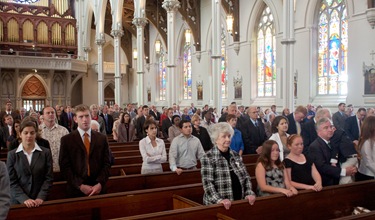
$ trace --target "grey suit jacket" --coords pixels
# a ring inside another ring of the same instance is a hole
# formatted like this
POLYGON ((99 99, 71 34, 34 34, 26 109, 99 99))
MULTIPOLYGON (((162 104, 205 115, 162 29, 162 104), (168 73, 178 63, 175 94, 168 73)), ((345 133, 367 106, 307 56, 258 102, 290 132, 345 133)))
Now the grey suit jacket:
POLYGON ((0 208, 0 220, 6 219, 10 206, 10 189, 9 176, 7 171, 6 166, 4 162, 0 161, 0 208))
POLYGON ((48 195, 49 190, 52 185, 53 179, 52 160, 52 156, 50 150, 41 146, 42 151, 35 150, 32 157, 31 165, 29 165, 27 158, 23 151, 16 153, 17 149, 12 150, 8 154, 7 162, 7 166, 9 174, 11 187, 11 204, 23 204, 25 200, 30 199, 38 199, 46 200, 48 195))

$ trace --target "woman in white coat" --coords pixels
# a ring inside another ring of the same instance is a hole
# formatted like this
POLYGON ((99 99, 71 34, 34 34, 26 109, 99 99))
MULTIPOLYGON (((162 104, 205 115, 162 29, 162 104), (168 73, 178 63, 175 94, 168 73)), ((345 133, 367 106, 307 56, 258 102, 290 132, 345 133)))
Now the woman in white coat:
POLYGON ((280 151, 280 159, 282 162, 284 158, 289 154, 290 150, 287 146, 287 139, 289 135, 289 134, 286 133, 288 129, 288 123, 289 125, 288 119, 284 116, 276 116, 272 123, 272 133, 273 133, 269 139, 269 140, 273 140, 276 141, 279 147, 280 151))

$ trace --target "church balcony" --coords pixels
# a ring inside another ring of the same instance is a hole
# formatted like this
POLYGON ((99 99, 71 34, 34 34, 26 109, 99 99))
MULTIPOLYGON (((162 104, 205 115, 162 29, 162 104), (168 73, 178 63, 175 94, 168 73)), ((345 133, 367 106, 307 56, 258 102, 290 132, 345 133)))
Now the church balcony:
POLYGON ((37 69, 52 70, 64 70, 78 72, 82 72, 86 73, 88 68, 87 67, 87 62, 82 60, 77 59, 77 55, 54 53, 52 53, 21 51, 0 50, 0 68, 8 68, 12 69, 16 68, 21 69, 32 69, 39 70, 37 69))
MULTIPOLYGON (((103 62, 103 73, 107 75, 110 74, 115 74, 115 63, 113 62, 103 62)), ((121 64, 121 75, 124 74, 126 74, 128 72, 127 68, 130 68, 125 65, 126 64, 121 64)), ((92 68, 97 74, 98 72, 98 64, 96 63, 94 64, 92 64, 92 68)))

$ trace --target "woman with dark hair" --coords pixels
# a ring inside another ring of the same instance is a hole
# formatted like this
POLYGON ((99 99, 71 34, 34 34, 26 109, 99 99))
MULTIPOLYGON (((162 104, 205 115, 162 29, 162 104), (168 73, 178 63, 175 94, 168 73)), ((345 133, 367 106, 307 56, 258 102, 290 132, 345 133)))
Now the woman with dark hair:
POLYGON ((276 116, 272 123, 271 131, 273 133, 269 139, 269 140, 273 140, 276 141, 280 149, 280 160, 283 161, 285 157, 289 154, 290 150, 287 146, 287 139, 289 136, 289 134, 287 134, 288 126, 288 119, 284 116, 276 116))
POLYGON ((17 119, 15 119, 12 126, 12 133, 8 138, 6 143, 8 150, 10 146, 13 141, 18 139, 19 137, 19 130, 21 122, 21 120, 17 119))
MULTIPOLYGON (((35 124, 37 129, 36 134, 36 142, 39 146, 44 147, 48 149, 50 149, 50 146, 49 141, 41 137, 41 132, 39 128, 39 124, 37 119, 31 116, 28 116, 23 119, 22 123, 26 121, 30 121, 34 123, 35 124)), ((8 149, 9 151, 17 148, 21 142, 23 140, 19 137, 16 139, 15 139, 9 144, 8 149)))
POLYGON ((316 191, 322 191, 322 181, 321 177, 312 160, 308 157, 302 154, 303 150, 303 141, 301 135, 293 134, 288 137, 287 141, 287 145, 290 150, 290 154, 285 158, 283 162, 284 162, 288 177, 291 181, 291 185, 298 189, 310 189, 316 191))
POLYGON ((361 128, 361 135, 359 141, 358 148, 360 152, 360 164, 356 178, 357 181, 372 180, 375 178, 375 116, 367 116, 364 121, 361 128))
POLYGON ((140 139, 139 145, 139 149, 141 153, 143 160, 141 171, 141 174, 157 173, 164 172, 161 164, 167 161, 167 157, 164 140, 157 138, 157 123, 153 120, 146 120, 144 124, 144 129, 147 136, 141 140, 140 139))
POLYGON ((36 142, 36 138, 38 129, 35 123, 29 120, 22 121, 20 128, 20 136, 22 140, 17 149, 12 150, 8 153, 7 164, 10 179, 11 191, 11 204, 25 204, 28 208, 40 206, 47 198, 53 180, 52 159, 52 155, 49 149, 39 146, 36 142))
POLYGON ((212 144, 210 136, 206 128, 200 126, 200 117, 197 115, 193 115, 191 120, 192 126, 192 135, 198 138, 200 141, 205 152, 206 151, 210 150, 213 146, 213 142, 212 144))
POLYGON ((181 134, 180 127, 179 129, 179 124, 181 120, 180 116, 178 115, 173 115, 172 120, 172 127, 171 125, 168 129, 168 136, 167 140, 170 142, 172 142, 174 138, 181 134))
POLYGON ((280 159, 280 152, 279 147, 276 141, 271 140, 267 140, 263 145, 262 151, 258 159, 255 172, 258 186, 258 196, 265 196, 270 195, 276 193, 282 193, 288 197, 298 194, 298 192, 291 184, 287 174, 284 166, 280 159))
POLYGON ((290 112, 289 108, 284 108, 282 112, 282 116, 286 116, 285 117, 289 115, 290 113, 290 112))
POLYGON ((131 122, 131 118, 129 113, 125 112, 126 113, 123 113, 122 117, 118 126, 118 130, 117 137, 118 138, 117 142, 121 143, 133 141, 135 137, 135 128, 133 124, 131 122))
POLYGON ((228 114, 226 118, 227 123, 229 123, 233 129, 234 130, 234 134, 233 134, 230 146, 231 149, 236 152, 241 156, 242 156, 244 148, 244 145, 241 132, 237 129, 236 130, 237 121, 237 117, 233 114, 228 114))

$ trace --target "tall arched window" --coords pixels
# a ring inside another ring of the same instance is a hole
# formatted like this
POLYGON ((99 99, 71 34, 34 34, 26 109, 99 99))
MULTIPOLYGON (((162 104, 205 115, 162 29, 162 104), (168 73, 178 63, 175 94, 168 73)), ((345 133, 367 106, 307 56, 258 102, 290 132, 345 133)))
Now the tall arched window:
POLYGON ((319 33, 318 40, 319 38, 318 47, 318 95, 343 95, 347 94, 347 58, 348 36, 347 34, 348 24, 346 6, 343 0, 322 0, 319 15, 319 33))
POLYGON ((276 96, 276 45, 275 34, 274 21, 273 16, 269 7, 267 6, 264 10, 262 14, 258 26, 257 33, 257 97, 263 97, 276 96))
POLYGON ((226 45, 226 32, 223 27, 222 29, 221 38, 221 83, 222 99, 226 99, 227 97, 228 92, 227 85, 228 73, 227 68, 227 64, 226 45))
POLYGON ((184 47, 183 58, 183 99, 188 100, 192 99, 192 84, 191 59, 191 44, 189 43, 185 43, 184 47))
POLYGON ((158 66, 158 73, 159 91, 159 100, 161 101, 165 101, 166 99, 166 62, 165 53, 163 48, 161 44, 161 46, 159 55, 158 66))

